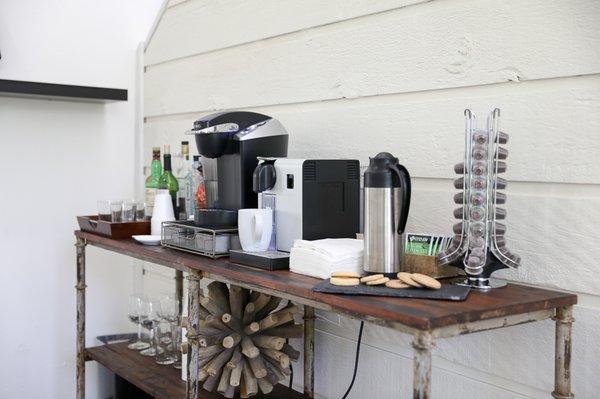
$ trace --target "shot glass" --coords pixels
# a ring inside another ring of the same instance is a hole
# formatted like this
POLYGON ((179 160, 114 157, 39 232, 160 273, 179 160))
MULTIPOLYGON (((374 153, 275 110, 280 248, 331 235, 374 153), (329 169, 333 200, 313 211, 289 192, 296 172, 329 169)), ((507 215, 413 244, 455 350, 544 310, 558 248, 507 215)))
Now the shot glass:
POLYGON ((134 202, 135 220, 136 221, 142 221, 146 219, 146 205, 144 201, 138 200, 134 202))
POLYGON ((171 334, 173 342, 173 357, 174 361, 173 366, 176 369, 182 369, 182 355, 181 351, 182 337, 182 329, 179 322, 171 322, 171 334))
POLYGON ((97 203, 98 219, 103 221, 107 221, 110 222, 111 220, 111 214, 110 201, 106 200, 98 200, 97 203))
POLYGON ((136 210, 134 201, 124 201, 122 207, 122 221, 125 222, 130 222, 135 220, 135 214, 136 210))
POLYGON ((111 218, 111 222, 122 222, 123 216, 122 218, 123 212, 123 201, 121 200, 111 200, 110 203, 111 218))

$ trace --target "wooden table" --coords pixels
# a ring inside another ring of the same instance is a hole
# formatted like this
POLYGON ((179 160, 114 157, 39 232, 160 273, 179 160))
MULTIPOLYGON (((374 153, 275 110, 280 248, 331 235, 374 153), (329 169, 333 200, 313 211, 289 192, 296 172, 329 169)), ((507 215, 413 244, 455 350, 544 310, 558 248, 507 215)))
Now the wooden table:
MULTIPOLYGON (((161 247, 142 246, 131 240, 116 240, 76 230, 77 269, 77 398, 84 398, 85 359, 94 359, 139 387, 154 394, 157 388, 148 385, 148 377, 138 378, 122 372, 122 368, 98 354, 103 348, 85 349, 85 248, 88 244, 174 269, 188 274, 188 317, 190 324, 197 325, 199 317, 200 279, 207 278, 285 298, 304 305, 304 397, 314 398, 314 309, 320 309, 339 313, 413 335, 414 360, 413 398, 430 399, 431 363, 432 351, 435 339, 505 327, 552 318, 556 323, 555 362, 555 387, 552 396, 557 399, 573 398, 570 375, 572 318, 572 307, 577 301, 576 295, 514 284, 487 292, 472 292, 466 301, 460 302, 361 296, 345 296, 313 292, 312 288, 321 280, 285 271, 266 271, 232 263, 227 259, 213 259, 161 247)), ((215 395, 201 390, 198 378, 198 343, 194 336, 187 336, 191 348, 188 357, 188 381, 185 395, 188 399, 211 398, 215 395)), ((292 394, 286 389, 277 389, 267 397, 293 398, 292 394)), ((139 369, 156 370, 142 365, 149 362, 140 356, 139 369)), ((135 363, 123 355, 121 361, 135 363)), ((179 394, 170 397, 183 397, 179 394)))

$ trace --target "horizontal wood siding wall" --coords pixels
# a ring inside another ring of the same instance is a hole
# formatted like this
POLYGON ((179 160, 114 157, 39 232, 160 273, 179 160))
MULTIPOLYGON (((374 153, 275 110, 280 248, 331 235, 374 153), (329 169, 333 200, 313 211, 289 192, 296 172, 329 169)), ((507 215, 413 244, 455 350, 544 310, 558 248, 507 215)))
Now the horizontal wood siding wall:
MULTIPOLYGON (((550 1, 435 0, 325 1, 263 0, 171 0, 146 51, 145 98, 144 160, 149 163, 152 146, 168 143, 176 149, 197 116, 217 110, 248 109, 277 117, 290 131, 290 157, 353 157, 365 164, 369 157, 384 149, 397 155, 414 176, 414 191, 409 224, 409 231, 448 233, 451 226, 453 165, 462 158, 463 108, 471 108, 484 120, 487 112, 496 105, 502 109, 501 128, 509 133, 508 241, 512 249, 523 256, 523 267, 498 273, 507 279, 580 292, 574 343, 574 386, 578 398, 593 398, 600 389, 600 380, 593 378, 596 359, 600 357, 600 280, 598 276, 600 203, 600 2, 594 0, 550 1)), ((452 339, 439 343, 434 362, 434 398, 547 398, 552 386, 553 326, 550 322, 452 339)), ((410 390, 410 349, 408 337, 368 325, 354 397, 408 397, 410 390)), ((326 398, 340 397, 351 376, 352 353, 357 329, 354 321, 321 312, 318 322, 317 393, 326 398)))

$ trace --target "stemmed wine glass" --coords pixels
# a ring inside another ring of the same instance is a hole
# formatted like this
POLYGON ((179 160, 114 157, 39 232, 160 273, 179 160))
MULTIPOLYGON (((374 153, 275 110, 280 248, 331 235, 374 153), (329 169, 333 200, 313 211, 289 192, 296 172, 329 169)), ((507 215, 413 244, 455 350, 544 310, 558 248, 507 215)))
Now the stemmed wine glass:
POLYGON ((147 309, 144 305, 144 299, 142 295, 138 294, 130 295, 129 301, 129 305, 128 316, 130 321, 138 325, 137 341, 130 344, 128 346, 129 349, 137 350, 141 350, 151 347, 147 342, 143 342, 141 337, 142 327, 142 323, 148 316, 147 309))
POLYGON ((152 298, 145 298, 143 301, 144 307, 147 311, 147 317, 142 320, 142 324, 144 328, 148 329, 150 333, 150 341, 153 345, 141 351, 140 354, 146 356, 156 356, 155 337, 155 329, 157 324, 160 319, 158 315, 160 307, 160 305, 158 301, 152 298))

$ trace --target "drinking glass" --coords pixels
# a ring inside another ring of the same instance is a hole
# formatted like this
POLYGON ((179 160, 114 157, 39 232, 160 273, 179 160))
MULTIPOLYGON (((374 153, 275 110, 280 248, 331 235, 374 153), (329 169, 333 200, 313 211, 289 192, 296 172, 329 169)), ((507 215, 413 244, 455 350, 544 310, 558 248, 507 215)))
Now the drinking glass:
POLYGON ((128 316, 131 322, 136 323, 138 326, 137 341, 130 344, 128 348, 135 350, 141 350, 151 347, 148 343, 142 341, 141 332, 142 334, 142 321, 148 317, 148 314, 146 313, 147 309, 144 305, 144 299, 142 295, 138 294, 130 295, 129 302, 129 307, 128 316))
POLYGON ((169 365, 175 363, 174 352, 174 343, 172 338, 171 323, 165 320, 161 320, 156 323, 155 330, 155 350, 156 354, 155 359, 155 363, 162 365, 169 365))
POLYGON ((135 214, 136 210, 135 206, 135 202, 131 200, 132 201, 124 201, 122 207, 122 221, 125 222, 130 222, 135 220, 135 214))
POLYGON ((134 203, 135 221, 142 221, 146 219, 146 213, 145 215, 146 209, 145 202, 140 200, 138 200, 134 203))
POLYGON ((182 337, 182 330, 179 320, 170 324, 171 328, 171 334, 173 342, 173 367, 176 369, 182 369, 182 355, 181 351, 182 337))
POLYGON ((163 294, 160 299, 160 307, 159 316, 162 320, 173 323, 178 321, 179 317, 179 302, 174 296, 167 294, 163 294))
POLYGON ((107 221, 110 222, 111 218, 110 201, 106 200, 98 200, 97 203, 98 219, 103 221, 107 221))
POLYGON ((111 222, 120 222, 122 221, 123 207, 123 201, 119 200, 111 200, 110 203, 111 218, 111 222))
POLYGON ((156 353, 155 340, 155 328, 157 324, 160 319, 158 315, 160 304, 159 306, 159 302, 152 298, 147 298, 143 301, 145 308, 149 311, 147 312, 148 316, 142 321, 142 326, 148 330, 149 330, 150 340, 152 344, 150 347, 141 351, 140 354, 146 356, 155 356, 157 352, 156 353))

